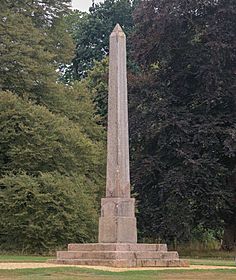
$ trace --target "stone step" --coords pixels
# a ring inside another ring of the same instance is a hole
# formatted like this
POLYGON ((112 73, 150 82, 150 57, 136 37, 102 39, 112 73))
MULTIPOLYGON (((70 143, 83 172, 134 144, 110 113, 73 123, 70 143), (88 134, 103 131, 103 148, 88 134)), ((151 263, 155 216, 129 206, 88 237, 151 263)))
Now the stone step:
POLYGON ((57 254, 57 259, 105 259, 103 260, 110 259, 128 259, 126 260, 133 259, 156 259, 161 260, 172 259, 174 260, 179 259, 178 253, 176 252, 148 251, 141 252, 139 251, 134 252, 130 251, 58 251, 57 254))
POLYGON ((140 260, 136 260, 136 267, 189 267, 189 263, 187 260, 173 259, 159 260, 161 259, 156 260, 150 259, 138 259, 140 260))
POLYGON ((69 244, 68 247, 68 251, 143 251, 141 252, 150 251, 167 251, 167 245, 165 244, 145 244, 115 243, 94 243, 90 244, 86 243, 87 244, 69 244))
POLYGON ((128 259, 120 260, 111 260, 105 259, 107 260, 101 259, 58 259, 54 260, 50 260, 47 262, 51 263, 67 265, 81 265, 96 266, 100 266, 119 267, 135 267, 136 265, 136 261, 134 260, 126 260, 128 259))
POLYGON ((108 260, 100 259, 93 260, 89 259, 62 259, 58 260, 51 260, 48 262, 52 263, 70 265, 81 265, 100 266, 121 267, 188 267, 189 265, 188 261, 184 260, 159 260, 145 259, 135 260, 131 259, 129 260, 125 259, 113 260, 106 259, 108 260))

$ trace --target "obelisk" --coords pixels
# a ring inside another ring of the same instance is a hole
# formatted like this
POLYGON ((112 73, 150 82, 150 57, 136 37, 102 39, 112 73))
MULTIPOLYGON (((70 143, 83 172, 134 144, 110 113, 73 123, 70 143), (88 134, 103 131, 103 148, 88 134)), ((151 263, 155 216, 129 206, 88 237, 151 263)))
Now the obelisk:
POLYGON ((167 244, 141 244, 137 243, 137 234, 135 212, 135 200, 130 197, 129 149, 128 122, 127 84, 126 55, 126 37, 118 23, 110 36, 109 77, 108 119, 107 160, 106 197, 101 200, 101 216, 99 220, 99 243, 85 244, 68 244, 68 251, 57 251, 57 260, 49 260, 49 262, 60 264, 89 265, 120 267, 180 267, 189 265, 187 261, 180 260, 177 252, 167 251, 167 244))
POLYGON ((135 200, 130 197, 130 181, 129 158, 129 144, 128 121, 128 109, 127 86, 126 51, 126 37, 121 27, 117 24, 110 36, 109 72, 108 114, 107 159, 106 190, 106 198, 102 199, 101 206, 101 217, 99 221, 99 243, 137 243, 137 234, 135 212, 135 200))

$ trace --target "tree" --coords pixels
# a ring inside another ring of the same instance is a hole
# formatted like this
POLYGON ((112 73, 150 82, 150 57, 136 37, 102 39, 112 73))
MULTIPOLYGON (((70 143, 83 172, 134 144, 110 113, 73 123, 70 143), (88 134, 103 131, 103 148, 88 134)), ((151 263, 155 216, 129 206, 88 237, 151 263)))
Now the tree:
MULTIPOLYGON (((139 218, 139 228, 146 236, 159 237, 169 240, 189 240, 193 229, 200 225, 206 229, 218 229, 224 225, 228 227, 235 222, 235 184, 229 183, 235 169, 236 164, 235 151, 236 143, 235 133, 236 129, 235 102, 235 88, 234 69, 236 54, 235 32, 236 28, 235 15, 236 11, 235 2, 229 0, 213 1, 158 1, 143 1, 136 11, 135 21, 136 31, 133 39, 136 58, 142 65, 146 73, 139 82, 133 83, 131 90, 133 98, 131 118, 131 131, 132 143, 135 150, 132 168, 134 186, 138 196, 140 213, 139 218)), ((229 244, 225 247, 231 248, 235 244, 235 240, 229 244)))
POLYGON ((1 11, 9 10, 13 13, 19 13, 23 15, 32 19, 34 24, 36 28, 42 28, 46 30, 53 24, 54 20, 60 18, 68 12, 71 5, 71 0, 35 0, 31 1, 25 0, 2 0, 1 7, 1 11))
POLYGON ((95 198, 92 192, 86 191, 84 186, 89 184, 82 177, 67 177, 56 173, 41 173, 38 177, 30 176, 25 173, 14 174, 10 173, 0 178, 0 236, 1 244, 0 248, 3 250, 16 251, 41 254, 57 248, 62 248, 69 242, 90 242, 96 240, 97 230, 97 210, 94 203, 95 198))
MULTIPOLYGON (((6 1, 0 13, 1 20, 0 23, 0 34, 1 38, 0 53, 0 88, 4 90, 9 90, 21 96, 25 95, 30 98, 40 102, 43 95, 47 95, 57 78, 56 69, 63 63, 68 62, 71 58, 73 43, 61 20, 57 17, 50 17, 50 25, 42 22, 40 26, 35 23, 37 16, 32 16, 35 7, 27 6, 28 1, 6 1)), ((55 6, 49 6, 48 10, 56 10, 55 6)), ((41 1, 37 1, 38 5, 42 10, 41 1)), ((53 3, 47 1, 48 5, 53 3)), ((38 15, 40 19, 42 17, 38 15)))
POLYGON ((107 120, 108 98, 108 59, 106 58, 101 61, 100 62, 96 61, 94 67, 90 70, 88 71, 88 75, 85 80, 87 87, 90 92, 90 96, 91 95, 95 106, 96 114, 100 119, 99 123, 103 125, 105 128, 107 125, 107 120))
POLYGON ((134 5, 133 1, 127 0, 105 0, 104 3, 96 4, 94 8, 90 9, 90 13, 72 12, 66 19, 72 27, 68 27, 72 32, 72 34, 76 43, 76 54, 72 61, 72 64, 67 71, 65 75, 68 80, 71 76, 75 79, 79 79, 84 77, 87 75, 87 71, 94 66, 94 61, 101 61, 108 54, 109 44, 109 36, 116 24, 119 23, 124 29, 127 35, 129 35, 133 27, 132 13, 134 5), (78 19, 77 25, 74 23, 78 19), (75 24, 77 28, 74 28, 75 24))
POLYGON ((24 250, 28 252, 46 252, 69 242, 95 241, 97 234, 97 210, 104 187, 104 136, 103 129, 97 125, 98 116, 95 116, 92 100, 84 83, 75 83, 71 86, 59 83, 59 68, 69 61, 72 48, 72 39, 67 31, 63 17, 67 11, 66 6, 67 1, 3 1, 1 8, 0 33, 1 37, 0 48, 0 146, 0 236, 1 248, 7 250, 24 250))
POLYGON ((82 113, 85 106, 81 106, 81 110, 77 113, 81 120, 70 119, 61 113, 52 113, 45 106, 41 106, 30 103, 8 92, 0 92, 0 142, 1 146, 0 159, 0 210, 1 215, 0 238, 6 249, 26 250, 32 252, 33 250, 46 251, 56 246, 60 246, 70 240, 74 242, 91 241, 96 237, 96 229, 97 207, 103 185, 104 155, 103 141, 97 137, 91 141, 87 122, 87 130, 84 129, 82 119, 86 120, 87 115, 82 113))

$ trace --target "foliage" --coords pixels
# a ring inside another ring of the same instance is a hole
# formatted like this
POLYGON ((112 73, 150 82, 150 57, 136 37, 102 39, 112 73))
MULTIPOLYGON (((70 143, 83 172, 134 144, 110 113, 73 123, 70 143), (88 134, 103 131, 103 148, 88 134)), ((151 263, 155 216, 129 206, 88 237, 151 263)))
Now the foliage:
POLYGON ((95 241, 97 234, 97 210, 104 184, 104 136, 103 129, 97 125, 98 117, 94 113, 94 106, 87 89, 85 83, 75 83, 71 86, 66 86, 58 82, 60 69, 71 60, 71 56, 73 44, 64 19, 69 1, 4 1, 1 5, 0 18, 0 33, 1 37, 0 50, 0 143, 0 238, 1 248, 7 250, 24 250, 28 252, 42 252, 50 250, 58 246, 62 246, 69 242, 76 242, 95 241))
MULTIPOLYGON (((55 70, 63 63, 68 62, 71 58, 73 45, 72 40, 69 36, 68 32, 65 32, 65 26, 62 20, 50 14, 50 25, 45 23, 43 18, 38 14, 34 16, 30 16, 36 8, 29 9, 28 1, 25 1, 25 7, 23 1, 6 1, 7 5, 1 9, 0 16, 0 34, 1 38, 0 53, 0 88, 4 90, 9 90, 21 96, 27 96, 40 102, 43 95, 49 93, 51 85, 57 78, 55 70), (43 21, 40 25, 35 23, 37 16, 43 21)), ((49 10, 55 10, 56 14, 56 7, 52 6, 49 10)), ((33 1, 38 3, 40 10, 42 7, 38 1, 33 1)), ((57 1, 53 1, 55 5, 57 1)))
POLYGON ((58 115, 53 114, 44 107, 27 103, 9 93, 2 92, 0 97, 1 101, 0 105, 1 109, 1 113, 0 117, 1 121, 1 174, 9 171, 13 171, 21 169, 32 174, 45 171, 50 172, 58 171, 62 174, 71 174, 78 172, 92 176, 93 172, 100 166, 100 158, 101 150, 98 148, 99 142, 95 140, 90 140, 81 130, 79 126, 72 122, 66 117, 61 117, 58 115))
POLYGON ((37 28, 42 28, 46 29, 51 25, 52 25, 54 20, 60 18, 68 12, 71 4, 71 0, 35 0, 31 1, 25 0, 1 0, 1 10, 9 10, 13 13, 19 13, 31 18, 33 20, 34 24, 37 28))
POLYGON ((94 102, 96 113, 100 118, 100 122, 105 128, 107 123, 108 91, 108 60, 109 59, 105 58, 100 62, 96 61, 94 67, 90 70, 88 71, 88 75, 86 79, 86 83, 94 102))
POLYGON ((73 59, 72 64, 67 70, 63 78, 68 82, 71 78, 78 79, 85 77, 87 75, 87 71, 94 66, 94 61, 101 61, 108 54, 109 36, 116 24, 119 23, 124 29, 127 35, 129 35, 133 27, 132 10, 135 5, 134 1, 126 0, 105 0, 104 3, 95 4, 95 7, 88 13, 83 13, 76 11, 67 16, 66 21, 69 22, 68 28, 71 32, 76 44, 76 54, 73 59), (75 24, 78 19, 77 25, 75 24))
MULTIPOLYGON (((73 115, 73 110, 69 116, 64 116, 69 112, 69 108, 74 109, 68 103, 64 102, 60 112, 54 113, 50 112, 45 106, 41 106, 30 103, 8 92, 0 92, 0 99, 0 143, 1 147, 0 158, 0 170, 1 222, 0 239, 5 249, 17 249, 38 252, 48 250, 56 246, 60 246, 69 241, 78 242, 90 241, 95 238, 97 225, 97 203, 100 197, 103 185, 103 174, 104 167, 103 154, 104 150, 101 131, 91 118, 88 122, 90 108, 82 94, 80 110, 73 115), (101 132, 95 138, 91 136, 97 132, 101 132), (47 212, 47 219, 44 217, 47 212)), ((70 93, 74 100, 68 96, 68 100, 74 103, 74 108, 80 107, 75 102, 75 92, 71 89, 70 93)), ((77 99, 81 96, 76 90, 77 99)), ((54 110, 58 111, 55 105, 54 110)))
POLYGON ((142 1, 135 15, 136 32, 133 39, 137 60, 141 63, 146 74, 135 78, 130 89, 132 95, 131 110, 131 130, 132 144, 134 151, 133 156, 132 173, 135 190, 138 194, 139 206, 139 229, 144 236, 159 237, 166 240, 187 240, 191 238, 192 229, 199 225, 208 229, 219 229, 225 223, 235 223, 235 181, 232 185, 230 180, 235 168, 236 160, 235 156, 236 146, 235 84, 234 73, 236 43, 235 38, 235 16, 236 10, 235 1, 224 0, 218 1, 181 1, 177 0, 165 1, 142 1))
POLYGON ((67 242, 82 242, 94 239, 96 231, 96 211, 93 206, 93 198, 91 194, 85 192, 84 185, 84 179, 79 177, 66 177, 56 173, 42 173, 35 178, 24 173, 15 175, 11 174, 3 176, 0 180, 1 191, 0 194, 0 203, 1 249, 19 250, 23 252, 37 252, 38 254, 56 247, 64 246, 67 242))
POLYGON ((62 84, 55 84, 51 89, 48 95, 44 96, 43 103, 51 112, 65 116, 71 121, 75 124, 79 125, 82 132, 93 141, 99 141, 103 142, 105 140, 103 128, 96 124, 101 120, 99 116, 95 114, 94 108, 94 104, 89 91, 87 83, 83 82, 75 82, 73 86, 66 86, 62 84))

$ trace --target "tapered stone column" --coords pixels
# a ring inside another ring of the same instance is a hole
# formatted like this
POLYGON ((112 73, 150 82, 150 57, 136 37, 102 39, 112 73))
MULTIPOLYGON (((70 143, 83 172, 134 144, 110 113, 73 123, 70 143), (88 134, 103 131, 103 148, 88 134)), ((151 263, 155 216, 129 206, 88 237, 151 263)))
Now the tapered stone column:
POLYGON ((104 243, 133 243, 137 242, 136 218, 134 214, 135 204, 134 199, 130 198, 130 181, 129 158, 128 113, 127 88, 126 53, 126 36, 118 23, 110 36, 109 72, 108 116, 107 158, 106 194, 106 198, 102 199, 101 206, 101 217, 99 221, 99 242, 104 243))

